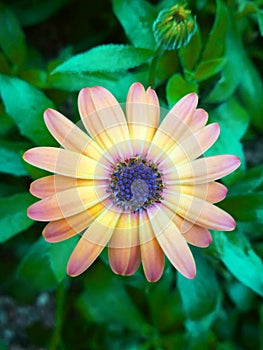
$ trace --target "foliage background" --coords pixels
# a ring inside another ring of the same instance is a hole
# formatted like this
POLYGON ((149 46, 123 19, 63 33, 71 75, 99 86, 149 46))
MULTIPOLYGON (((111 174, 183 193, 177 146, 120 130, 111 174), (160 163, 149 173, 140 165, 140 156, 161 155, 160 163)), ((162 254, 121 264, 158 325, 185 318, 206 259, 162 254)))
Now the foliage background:
POLYGON ((63 0, 15 0, 0 3, 0 255, 0 349, 140 349, 187 349, 191 350, 206 349, 228 350, 245 349, 263 349, 263 268, 262 264, 263 246, 263 121, 262 110, 263 92, 262 77, 263 57, 262 42, 263 22, 262 1, 234 0, 225 1, 191 0, 188 6, 197 19, 198 30, 187 46, 177 50, 160 52, 154 40, 152 25, 160 10, 173 5, 174 1, 114 0, 83 1, 63 0), (26 207, 36 200, 28 193, 29 182, 45 173, 22 162, 21 156, 26 149, 36 145, 56 145, 43 124, 43 111, 48 107, 56 108, 76 122, 79 118, 76 104, 78 90, 86 86, 101 85, 109 89, 123 103, 129 86, 134 80, 156 89, 163 107, 170 107, 185 93, 196 91, 200 97, 200 106, 208 110, 211 122, 219 122, 222 130, 220 139, 208 154, 229 153, 238 155, 242 161, 240 169, 222 181, 229 187, 229 196, 219 205, 231 213, 237 220, 237 230, 229 233, 213 232, 213 243, 208 249, 193 249, 198 271, 196 279, 190 281, 180 276, 167 262, 164 277, 155 284, 147 284, 141 270, 131 277, 121 277, 113 274, 109 268, 105 252, 87 272, 74 279, 65 276, 66 263, 78 237, 62 243, 48 244, 41 238, 42 223, 35 223, 26 217, 26 207))

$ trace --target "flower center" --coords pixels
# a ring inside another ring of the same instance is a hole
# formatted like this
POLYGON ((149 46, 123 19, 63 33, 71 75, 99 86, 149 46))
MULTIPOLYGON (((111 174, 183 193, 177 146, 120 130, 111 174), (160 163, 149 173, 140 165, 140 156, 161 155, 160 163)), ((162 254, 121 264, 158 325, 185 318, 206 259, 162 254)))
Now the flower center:
POLYGON ((109 188, 107 191, 110 192, 113 203, 122 208, 128 210, 135 212, 146 208, 156 202, 160 203, 162 199, 162 193, 164 185, 161 175, 156 164, 146 159, 139 156, 136 156, 129 159, 121 160, 115 165, 111 176, 109 188))

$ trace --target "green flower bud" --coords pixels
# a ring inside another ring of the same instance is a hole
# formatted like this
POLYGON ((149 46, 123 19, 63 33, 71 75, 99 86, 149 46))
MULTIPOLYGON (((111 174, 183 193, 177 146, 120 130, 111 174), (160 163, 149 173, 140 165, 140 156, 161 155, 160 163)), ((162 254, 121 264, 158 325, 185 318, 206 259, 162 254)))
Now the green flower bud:
POLYGON ((191 11, 185 8, 187 4, 185 3, 178 3, 170 8, 162 10, 159 14, 153 25, 153 29, 156 42, 166 50, 170 50, 177 49, 188 44, 190 40, 194 34, 197 28, 196 21, 195 17, 191 17, 191 11))

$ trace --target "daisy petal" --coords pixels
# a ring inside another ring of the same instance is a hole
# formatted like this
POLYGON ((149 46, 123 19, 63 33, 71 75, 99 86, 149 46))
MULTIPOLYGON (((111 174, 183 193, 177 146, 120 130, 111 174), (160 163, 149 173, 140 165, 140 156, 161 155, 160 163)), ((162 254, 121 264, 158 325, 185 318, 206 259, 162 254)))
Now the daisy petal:
POLYGON ((141 140, 141 145, 142 149, 136 151, 142 155, 143 149, 144 141, 149 142, 151 141, 159 123, 160 111, 159 103, 158 98, 154 90, 149 88, 145 91, 143 85, 139 83, 134 83, 130 88, 128 93, 126 105, 126 111, 130 136, 131 139, 137 140, 141 140))
POLYGON ((35 220, 44 221, 51 221, 60 219, 77 214, 78 213, 84 211, 100 202, 108 196, 106 192, 106 187, 104 187, 104 192, 103 189, 100 195, 99 192, 99 186, 89 186, 87 187, 78 187, 63 191, 41 200, 35 203, 28 208, 28 215, 31 219, 35 220), (102 193, 104 193, 104 197, 102 197, 102 193))
POLYGON ((189 128, 194 132, 202 128, 207 124, 208 118, 208 114, 204 109, 200 108, 198 108, 194 113, 192 118, 189 123, 189 128))
POLYGON ((68 262, 67 269, 67 273, 71 276, 76 276, 80 274, 86 270, 94 261, 99 255, 109 241, 113 233, 119 218, 119 214, 113 211, 106 209, 91 225, 85 232, 79 241, 72 254, 68 262))
POLYGON ((60 144, 60 145, 69 150, 88 155, 92 159, 98 160, 102 157, 103 153, 102 149, 86 134, 78 127, 60 113, 55 110, 51 109, 47 109, 44 114, 45 123, 50 132, 53 136, 60 144))
POLYGON ((24 153, 23 157, 25 161, 33 165, 42 169, 56 173, 62 175, 71 177, 75 177, 85 179, 107 179, 109 170, 107 166, 101 162, 97 162, 90 158, 84 155, 80 154, 67 150, 57 148, 49 147, 37 147, 31 149, 24 153))
POLYGON ((108 245, 109 246, 108 250, 110 265, 113 271, 118 274, 123 275, 131 275, 136 272, 139 266, 141 261, 140 256, 139 241, 138 232, 138 224, 137 215, 133 213, 122 213, 118 222, 116 228, 108 245))
POLYGON ((235 221, 228 213, 208 202, 193 196, 187 195, 180 193, 165 193, 164 196, 165 200, 163 202, 166 206, 179 215, 191 222, 203 227, 217 230, 230 231, 235 228, 235 221))
POLYGON ((187 241, 189 243, 195 246, 200 247, 208 247, 212 241, 212 237, 208 229, 201 227, 190 222, 177 215, 176 215, 173 220, 176 225, 187 241))
POLYGON ((238 157, 231 155, 220 155, 218 156, 214 156, 197 159, 191 162, 176 168, 177 169, 171 168, 165 171, 165 175, 167 184, 199 184, 207 182, 216 180, 229 174, 239 167, 240 163, 240 159, 238 157))
POLYGON ((98 204, 86 210, 85 211, 69 217, 51 222, 46 225, 42 233, 45 239, 49 242, 57 242, 65 240, 81 232, 89 226, 97 217, 103 211, 104 207, 100 202, 98 204))
POLYGON ((175 215, 169 211, 163 206, 161 207, 152 207, 147 210, 151 223, 154 233, 162 249, 167 257, 173 265, 181 274, 190 279, 194 278, 196 274, 196 268, 194 260, 191 252, 184 237, 182 235, 177 227, 171 218, 175 215))
POLYGON ((126 155, 131 153, 131 147, 129 141, 129 132, 126 120, 123 112, 119 104, 113 95, 106 89, 97 85, 96 87, 82 89, 79 94, 78 102, 79 110, 82 120, 87 130, 96 142, 104 149, 109 151, 112 150, 114 158, 117 156, 116 151, 120 157, 128 156, 126 155))
POLYGON ((30 186, 30 193, 36 197, 41 198, 45 198, 50 196, 58 192, 64 191, 71 188, 76 187, 86 186, 90 185, 94 185, 94 181, 93 180, 89 180, 72 178, 60 175, 50 175, 52 176, 48 176, 41 178, 40 178, 32 182, 30 186))
MULTIPOLYGON (((187 95, 179 101, 167 115, 164 119, 156 132, 152 141, 154 145, 158 146, 160 150, 160 156, 165 152, 166 152, 179 140, 182 135, 186 135, 190 136, 192 132, 188 125, 188 124, 195 112, 198 100, 197 94, 193 93, 187 95)), ((157 161, 158 159, 155 154, 152 154, 152 150, 150 146, 148 154, 151 160, 157 161)))
POLYGON ((171 194, 176 193, 180 193, 189 195, 203 199, 213 203, 216 203, 223 200, 225 197, 227 193, 227 188, 223 185, 219 183, 215 182, 211 182, 202 184, 194 185, 168 185, 166 191, 170 193, 171 194))
POLYGON ((142 264, 143 268, 146 278, 149 282, 153 282, 158 281, 161 277, 163 273, 165 260, 164 254, 155 236, 147 213, 142 211, 139 215, 140 215, 139 219, 140 221, 139 226, 139 230, 140 244, 142 264))
MULTIPOLYGON (((191 161, 203 154, 207 150, 214 144, 218 137, 220 133, 220 128, 217 123, 213 123, 199 130, 185 139, 179 144, 174 146, 169 152, 168 156, 174 163, 177 166, 183 163, 191 161)), ((165 168, 166 166, 166 162, 168 157, 165 157, 164 160, 159 165, 165 168)))

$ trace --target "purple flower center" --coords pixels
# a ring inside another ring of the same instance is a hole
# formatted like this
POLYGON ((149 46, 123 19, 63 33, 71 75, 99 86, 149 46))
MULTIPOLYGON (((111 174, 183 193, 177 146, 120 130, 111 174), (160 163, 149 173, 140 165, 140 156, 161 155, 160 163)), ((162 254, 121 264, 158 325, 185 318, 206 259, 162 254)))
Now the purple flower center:
POLYGON ((138 156, 137 156, 124 160, 120 160, 115 166, 112 173, 109 186, 108 192, 112 193, 111 198, 116 205, 126 210, 129 210, 135 212, 146 208, 156 202, 160 202, 162 199, 162 191, 164 186, 161 175, 156 164, 138 156))

